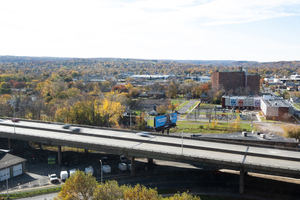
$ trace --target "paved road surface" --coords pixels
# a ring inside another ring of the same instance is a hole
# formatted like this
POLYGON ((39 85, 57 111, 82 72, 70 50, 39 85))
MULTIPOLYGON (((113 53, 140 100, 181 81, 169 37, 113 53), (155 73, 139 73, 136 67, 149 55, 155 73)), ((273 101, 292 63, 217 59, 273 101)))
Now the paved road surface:
POLYGON ((180 109, 177 111, 182 114, 189 110, 191 106, 192 107, 198 100, 190 100, 189 103, 188 103, 180 109))
POLYGON ((38 196, 31 197, 19 199, 20 200, 53 200, 54 197, 57 196, 57 193, 53 193, 49 194, 46 194, 38 196))

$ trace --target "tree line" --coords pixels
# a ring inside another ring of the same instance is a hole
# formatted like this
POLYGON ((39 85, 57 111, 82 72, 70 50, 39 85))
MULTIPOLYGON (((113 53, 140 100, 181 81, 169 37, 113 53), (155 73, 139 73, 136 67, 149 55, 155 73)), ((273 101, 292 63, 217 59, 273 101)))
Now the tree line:
POLYGON ((138 184, 134 186, 126 185, 119 186, 117 181, 107 181, 104 183, 98 183, 95 178, 89 172, 87 175, 83 172, 78 170, 69 177, 63 185, 61 190, 58 195, 53 199, 58 200, 99 200, 103 199, 108 200, 117 200, 115 199, 124 200, 200 200, 200 197, 194 196, 184 192, 183 194, 178 193, 170 197, 163 197, 159 195, 157 189, 147 188, 145 186, 138 184))

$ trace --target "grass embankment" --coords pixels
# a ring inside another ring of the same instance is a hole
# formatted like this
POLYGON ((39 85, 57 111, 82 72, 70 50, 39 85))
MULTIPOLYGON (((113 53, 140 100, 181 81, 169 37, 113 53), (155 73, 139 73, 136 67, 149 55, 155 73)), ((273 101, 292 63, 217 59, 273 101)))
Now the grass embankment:
POLYGON ((215 125, 213 126, 212 122, 200 122, 182 121, 178 121, 176 127, 171 129, 170 130, 171 133, 175 133, 182 132, 182 131, 184 127, 184 133, 192 133, 211 134, 215 134, 230 133, 244 130, 249 132, 252 131, 250 124, 245 124, 241 123, 238 129, 234 128, 233 125, 234 123, 219 122, 215 125))
POLYGON ((298 109, 300 109, 300 108, 299 104, 293 104, 295 108, 296 107, 298 109))
MULTIPOLYGON (((54 193, 60 192, 61 188, 61 186, 57 186, 59 187, 48 188, 40 189, 41 190, 28 191, 17 193, 15 193, 9 194, 9 198, 11 199, 15 199, 31 197, 45 194, 54 193)), ((0 194, 0 200, 2 197, 6 200, 7 194, 0 194)))

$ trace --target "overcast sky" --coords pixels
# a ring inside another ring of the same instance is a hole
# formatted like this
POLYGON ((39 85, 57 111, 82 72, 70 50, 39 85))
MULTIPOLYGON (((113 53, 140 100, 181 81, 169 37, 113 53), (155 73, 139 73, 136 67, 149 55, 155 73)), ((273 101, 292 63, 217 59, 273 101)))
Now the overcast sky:
POLYGON ((36 0, 0 0, 0 55, 32 56, 71 57, 107 57, 153 59, 202 60, 239 60, 262 61, 300 60, 300 0, 151 0, 87 0, 83 1, 71 0, 36 0))

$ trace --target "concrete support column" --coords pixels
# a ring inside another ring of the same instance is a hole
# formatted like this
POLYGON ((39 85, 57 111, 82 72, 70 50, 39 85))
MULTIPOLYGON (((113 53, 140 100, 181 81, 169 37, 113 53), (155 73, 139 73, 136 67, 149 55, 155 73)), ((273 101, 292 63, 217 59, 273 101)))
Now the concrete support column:
POLYGON ((8 149, 11 150, 12 149, 11 146, 11 139, 8 139, 8 149))
POLYGON ((169 136, 169 129, 167 129, 167 133, 169 136))
POLYGON ((149 165, 153 165, 153 158, 148 158, 148 163, 149 165))
POLYGON ((162 130, 162 134, 164 134, 164 130, 162 130))
POLYGON ((131 158, 131 175, 134 176, 135 174, 135 160, 134 162, 135 158, 133 155, 131 158))
POLYGON ((58 164, 62 164, 62 159, 61 146, 58 146, 58 164))
POLYGON ((239 188, 239 192, 240 194, 244 194, 244 187, 245 175, 244 168, 241 168, 240 171, 240 179, 239 188))

